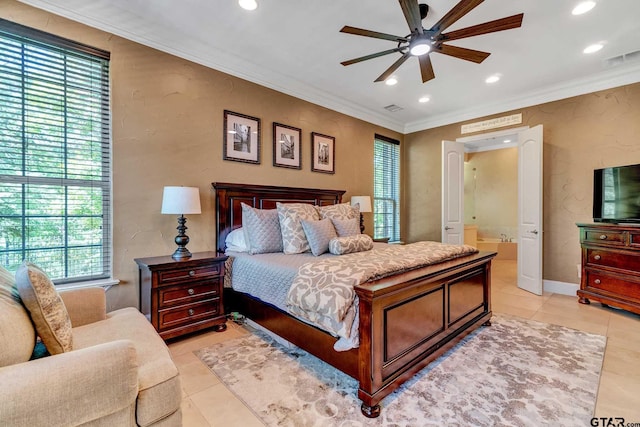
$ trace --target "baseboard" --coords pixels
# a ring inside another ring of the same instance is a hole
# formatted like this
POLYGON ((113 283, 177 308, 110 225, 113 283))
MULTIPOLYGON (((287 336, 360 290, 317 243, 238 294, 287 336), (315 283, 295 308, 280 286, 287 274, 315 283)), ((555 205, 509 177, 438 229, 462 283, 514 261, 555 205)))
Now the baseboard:
POLYGON ((557 281, 549 280, 543 280, 543 288, 545 292, 548 292, 572 296, 576 296, 576 293, 579 288, 578 284, 557 281))

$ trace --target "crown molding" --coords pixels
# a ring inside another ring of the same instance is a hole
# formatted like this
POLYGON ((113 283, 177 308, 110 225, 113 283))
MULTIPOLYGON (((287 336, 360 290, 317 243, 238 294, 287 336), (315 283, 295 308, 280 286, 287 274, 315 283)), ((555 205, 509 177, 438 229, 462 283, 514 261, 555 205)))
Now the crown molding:
POLYGON ((454 112, 433 116, 423 120, 407 123, 402 132, 407 134, 437 127, 479 118, 505 112, 559 100, 634 83, 640 82, 640 62, 634 64, 605 71, 585 78, 557 83, 542 90, 532 91, 517 97, 476 107, 472 107, 454 112))

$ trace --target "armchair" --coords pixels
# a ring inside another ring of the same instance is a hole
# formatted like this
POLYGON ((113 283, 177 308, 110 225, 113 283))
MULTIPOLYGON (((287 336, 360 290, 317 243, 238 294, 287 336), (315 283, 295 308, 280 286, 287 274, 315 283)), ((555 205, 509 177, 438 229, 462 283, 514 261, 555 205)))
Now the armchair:
MULTIPOLYGON (((74 350, 37 359, 7 364, 12 352, 0 353, 0 425, 15 426, 174 426, 181 426, 181 389, 179 375, 166 345, 145 317, 135 308, 126 308, 106 313, 105 292, 100 287, 59 293, 71 319, 74 350)), ((5 309, 8 300, 0 288, 0 342, 0 347, 7 345, 7 329, 1 325, 6 321, 12 321, 15 328, 23 328, 27 325, 15 326, 16 316, 6 319, 5 314, 15 312, 16 306, 5 309)))

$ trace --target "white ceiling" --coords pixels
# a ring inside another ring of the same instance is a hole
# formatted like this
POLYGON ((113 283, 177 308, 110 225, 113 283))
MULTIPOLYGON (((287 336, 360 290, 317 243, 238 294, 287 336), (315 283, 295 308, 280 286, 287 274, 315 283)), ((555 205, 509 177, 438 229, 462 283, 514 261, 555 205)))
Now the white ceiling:
MULTIPOLYGON (((422 84, 417 58, 411 58, 397 70, 398 84, 393 86, 372 82, 400 56, 396 53, 344 67, 341 61, 396 47, 394 42, 340 33, 342 26, 348 25, 401 36, 407 35, 409 31, 398 2, 393 0, 260 0, 258 9, 251 12, 241 9, 235 0, 20 0, 26 3, 288 94, 400 132, 406 133, 640 81, 640 54, 631 55, 616 66, 606 65, 609 59, 640 50, 640 0, 598 0, 595 8, 585 15, 573 16, 570 12, 579 0, 487 0, 450 27, 449 31, 524 12, 522 28, 457 40, 451 44, 492 53, 481 65, 436 53, 431 54, 436 79, 422 84), (604 49, 586 56, 581 50, 595 42, 604 42, 604 49), (502 73, 502 79, 494 85, 484 84, 485 77, 495 73, 502 73), (402 111, 390 112, 383 108, 391 104, 402 107, 402 111), (417 102, 424 94, 432 98, 426 105, 417 102)), ((458 0, 420 0, 429 4, 430 11, 422 26, 429 28, 456 4, 458 0)))

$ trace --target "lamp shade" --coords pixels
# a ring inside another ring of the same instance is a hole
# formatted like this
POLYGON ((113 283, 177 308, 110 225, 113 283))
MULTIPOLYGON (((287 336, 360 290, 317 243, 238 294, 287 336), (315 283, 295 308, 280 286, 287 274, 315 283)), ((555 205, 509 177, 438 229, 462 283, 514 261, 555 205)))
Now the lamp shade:
POLYGON ((196 187, 166 186, 164 188, 161 214, 177 214, 181 215, 186 214, 201 214, 201 208, 199 194, 199 189, 196 187))
POLYGON ((352 206, 356 206, 354 205, 359 204, 359 210, 361 213, 364 212, 372 212, 371 200, 370 196, 352 196, 351 198, 350 205, 352 206))

